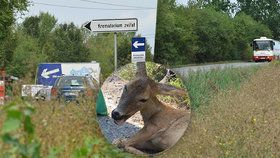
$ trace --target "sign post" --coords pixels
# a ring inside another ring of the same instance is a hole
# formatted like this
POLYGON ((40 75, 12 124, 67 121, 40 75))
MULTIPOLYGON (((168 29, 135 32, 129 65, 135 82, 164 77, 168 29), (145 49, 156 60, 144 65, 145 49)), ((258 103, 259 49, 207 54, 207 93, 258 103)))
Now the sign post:
POLYGON ((145 62, 146 55, 145 54, 145 37, 138 37, 136 38, 132 38, 132 47, 131 51, 132 51, 131 59, 133 63, 141 62, 145 62))
POLYGON ((134 32, 138 31, 138 20, 135 18, 129 18, 125 19, 99 19, 90 21, 85 24, 84 27, 90 31, 97 33, 103 33, 114 32, 114 46, 115 70, 117 69, 117 33, 120 32, 134 32))
POLYGON ((114 54, 115 68, 115 72, 117 69, 117 34, 115 31, 114 36, 114 54))

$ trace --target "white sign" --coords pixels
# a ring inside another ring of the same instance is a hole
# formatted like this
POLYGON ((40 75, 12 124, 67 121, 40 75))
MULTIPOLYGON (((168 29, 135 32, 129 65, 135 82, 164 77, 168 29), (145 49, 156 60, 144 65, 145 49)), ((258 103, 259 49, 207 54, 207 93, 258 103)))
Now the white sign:
POLYGON ((138 29, 138 20, 135 18, 131 18, 127 19, 105 19, 93 20, 85 24, 84 27, 94 32, 136 32, 138 29))
POLYGON ((44 86, 42 85, 22 85, 21 97, 22 96, 24 97, 29 96, 34 97, 37 93, 38 91, 44 88, 44 86))
POLYGON ((145 51, 141 51, 137 52, 132 52, 132 54, 131 59, 133 63, 141 62, 145 62, 145 51))

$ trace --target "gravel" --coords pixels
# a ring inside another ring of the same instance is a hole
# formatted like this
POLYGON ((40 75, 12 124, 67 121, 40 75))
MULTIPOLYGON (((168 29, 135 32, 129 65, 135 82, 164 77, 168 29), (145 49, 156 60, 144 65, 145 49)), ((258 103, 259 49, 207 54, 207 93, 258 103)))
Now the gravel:
MULTIPOLYGON (((98 116, 98 122, 103 134, 108 141, 112 143, 114 140, 124 138, 129 138, 136 133, 142 128, 144 124, 140 112, 138 112, 126 121, 124 124, 120 125, 116 125, 113 120, 110 116, 98 116)), ((101 88, 103 93, 107 108, 109 114, 117 107, 120 97, 122 93, 123 87, 128 81, 123 80, 117 76, 113 75, 106 79, 106 80, 101 88)))
POLYGON ((117 139, 124 138, 129 138, 139 131, 141 128, 127 122, 120 126, 115 124, 112 118, 108 116, 99 116, 98 118, 99 124, 103 134, 107 140, 111 143, 115 140, 117 139))

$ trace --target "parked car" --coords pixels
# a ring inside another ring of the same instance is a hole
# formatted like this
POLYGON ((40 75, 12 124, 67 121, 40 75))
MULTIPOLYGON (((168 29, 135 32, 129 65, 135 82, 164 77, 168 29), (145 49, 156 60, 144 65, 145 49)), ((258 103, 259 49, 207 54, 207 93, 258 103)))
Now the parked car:
POLYGON ((57 99, 60 101, 64 101, 68 102, 73 101, 77 101, 78 98, 87 96, 90 97, 95 98, 95 94, 96 96, 99 88, 99 84, 98 83, 93 77, 89 76, 60 76, 62 77, 58 77, 54 85, 51 90, 51 95, 52 99, 57 99))

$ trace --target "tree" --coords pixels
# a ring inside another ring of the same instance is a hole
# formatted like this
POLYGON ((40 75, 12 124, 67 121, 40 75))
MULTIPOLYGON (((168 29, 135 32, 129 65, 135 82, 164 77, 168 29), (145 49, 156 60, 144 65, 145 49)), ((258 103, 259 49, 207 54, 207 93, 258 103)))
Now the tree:
POLYGON ((38 27, 39 33, 39 45, 43 50, 45 45, 49 41, 52 35, 51 33, 55 28, 57 23, 57 19, 52 15, 48 14, 50 13, 45 13, 41 12, 39 16, 40 21, 39 22, 39 29, 38 27))
POLYGON ((39 24, 40 20, 38 16, 32 16, 25 18, 25 19, 22 24, 23 28, 23 31, 28 35, 35 38, 39 38, 39 33, 40 35, 39 28, 39 24))
POLYGON ((187 3, 191 6, 195 6, 199 8, 213 8, 214 10, 223 12, 228 14, 229 15, 233 13, 236 6, 237 5, 233 3, 232 4, 230 0, 191 0, 187 3))
POLYGON ((114 35, 109 33, 104 33, 102 34, 92 35, 88 37, 88 40, 86 41, 86 45, 89 50, 90 53, 89 58, 90 60, 99 62, 101 67, 101 71, 104 78, 108 77, 114 70, 114 35))
POLYGON ((9 73, 19 77, 31 76, 29 77, 35 78, 36 71, 37 65, 41 62, 45 61, 45 57, 41 54, 38 53, 39 49, 37 40, 34 38, 30 36, 28 36, 24 33, 20 31, 16 33, 17 39, 17 46, 15 50, 14 49, 13 58, 11 64, 8 65, 7 69, 9 73))
POLYGON ((53 16, 48 13, 41 12, 39 15, 40 16, 32 16, 28 17, 23 21, 22 26, 23 31, 28 35, 32 36, 34 38, 38 39, 39 45, 42 50, 46 49, 44 47, 46 43, 48 47, 49 46, 48 43, 52 35, 51 34, 55 27, 57 22, 57 19, 53 16))
POLYGON ((14 24, 15 20, 15 14, 26 10, 29 4, 28 0, 21 0, 7 1, 3 0, 5 1, 1 1, 0 10, 0 60, 0 68, 3 67, 4 67, 9 63, 9 59, 11 55, 12 52, 8 51, 4 51, 7 49, 5 46, 9 42, 12 37, 10 36, 13 36, 11 30, 12 28, 10 27, 14 24))
POLYGON ((81 29, 77 27, 72 23, 68 24, 64 23, 66 24, 61 24, 54 30, 53 37, 52 41, 54 46, 54 52, 49 52, 49 60, 52 62, 84 62, 89 61, 89 49, 85 46, 84 42, 83 33, 81 29))
MULTIPOLYGON (((180 36, 181 35, 175 32, 175 31, 179 29, 176 25, 176 18, 175 20, 176 15, 175 12, 176 8, 176 4, 174 0, 159 0, 158 3, 157 20, 156 27, 157 25, 156 33, 155 46, 154 61, 160 63, 165 64, 169 64, 173 65, 175 63, 171 61, 177 61, 176 57, 178 54, 178 49, 175 45, 177 44, 173 40, 178 40, 178 36, 180 36)), ((176 41, 179 43, 182 41, 176 41)))
POLYGON ((240 54, 242 60, 249 60, 251 59, 253 54, 250 44, 251 43, 253 39, 258 38, 265 35, 265 36, 269 38, 272 37, 272 33, 269 28, 265 25, 259 22, 255 21, 252 17, 247 15, 244 13, 239 13, 239 14, 235 16, 233 20, 236 33, 236 41, 235 45, 236 45, 240 54))
MULTIPOLYGON (((159 0, 158 8, 157 23, 154 60, 159 63, 170 65, 183 65, 193 63, 212 62, 230 60, 246 60, 250 59, 250 44, 253 39, 262 36, 270 37, 271 33, 269 28, 259 22, 244 14, 238 13, 234 18, 222 9, 223 4, 218 9, 210 5, 218 3, 218 1, 206 1, 204 0, 198 1, 204 5, 196 3, 199 2, 189 1, 189 6, 166 5, 171 1, 165 0, 159 0)), ((227 4, 224 6, 229 6, 228 1, 223 1, 227 4)))
POLYGON ((268 26, 273 33, 273 38, 280 40, 280 2, 277 0, 253 0, 255 1, 247 0, 237 0, 239 8, 239 10, 238 14, 242 12, 246 13, 245 14, 249 15, 255 20, 264 24, 268 26))

